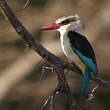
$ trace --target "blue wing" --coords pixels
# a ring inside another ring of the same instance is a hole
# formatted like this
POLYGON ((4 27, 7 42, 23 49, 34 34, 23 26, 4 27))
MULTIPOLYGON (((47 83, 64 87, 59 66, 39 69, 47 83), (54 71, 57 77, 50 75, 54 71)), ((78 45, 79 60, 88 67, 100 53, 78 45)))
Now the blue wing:
POLYGON ((68 33, 68 37, 70 41, 72 50, 77 54, 82 61, 83 62, 86 64, 89 69, 95 73, 97 72, 97 67, 95 55, 93 49, 91 45, 86 38, 82 35, 74 31, 69 31, 68 33))
POLYGON ((95 73, 97 72, 97 68, 96 64, 93 63, 92 59, 85 56, 80 52, 78 50, 74 48, 72 48, 73 50, 79 57, 84 63, 85 64, 86 64, 89 69, 95 73))
POLYGON ((86 63, 87 68, 85 68, 82 70, 83 76, 83 86, 82 90, 83 96, 88 96, 89 86, 90 72, 92 71, 93 73, 97 73, 97 67, 95 55, 93 49, 91 45, 86 38, 82 35, 74 31, 69 31, 68 33, 68 37, 70 41, 72 50, 77 54, 77 57, 78 55, 80 59, 85 65, 86 63))
POLYGON ((77 49, 73 48, 72 47, 73 50, 79 57, 87 66, 89 68, 85 68, 82 70, 83 76, 83 85, 82 92, 83 96, 87 97, 88 96, 89 86, 90 75, 90 71, 93 71, 95 74, 97 71, 96 72, 97 68, 95 64, 93 63, 92 59, 89 58, 81 54, 77 49))

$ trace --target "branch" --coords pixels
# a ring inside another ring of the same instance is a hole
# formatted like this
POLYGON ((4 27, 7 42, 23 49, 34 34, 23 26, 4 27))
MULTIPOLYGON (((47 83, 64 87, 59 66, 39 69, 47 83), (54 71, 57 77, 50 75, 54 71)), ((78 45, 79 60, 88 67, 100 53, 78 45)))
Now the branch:
MULTIPOLYGON (((80 74, 81 75, 82 75, 81 72, 76 66, 62 60, 50 52, 46 49, 37 41, 36 40, 27 30, 23 25, 18 19, 13 12, 6 1, 7 0, 0 0, 0 5, 5 14, 12 25, 16 31, 22 38, 30 48, 37 52, 41 57, 48 61, 57 73, 58 78, 58 82, 57 91, 59 91, 63 92, 67 94, 68 98, 70 98, 69 104, 72 106, 72 105, 74 106, 70 108, 72 109, 71 110, 75 109, 76 110, 81 110, 81 109, 77 103, 76 102, 74 98, 72 97, 71 92, 65 77, 64 73, 64 69, 68 69, 80 74)), ((95 77, 91 72, 91 79, 100 85, 109 89, 110 89, 110 83, 104 80, 99 77, 95 77)))
POLYGON ((16 9, 16 11, 20 11, 25 9, 28 5, 30 1, 31 0, 27 0, 25 4, 23 5, 25 6, 20 7, 22 8, 16 9))

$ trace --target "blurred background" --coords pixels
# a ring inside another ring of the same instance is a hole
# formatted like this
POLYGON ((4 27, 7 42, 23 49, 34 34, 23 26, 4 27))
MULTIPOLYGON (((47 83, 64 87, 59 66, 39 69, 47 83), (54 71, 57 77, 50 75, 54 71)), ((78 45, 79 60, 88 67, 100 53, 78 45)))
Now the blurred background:
MULTIPOLYGON (((101 77, 106 80, 110 81, 110 50, 109 52, 110 46, 110 0, 31 0, 27 8, 21 11, 15 11, 20 8, 25 4, 26 0, 8 0, 11 7, 18 17, 27 28, 32 35, 43 45, 50 51, 61 58, 67 60, 61 49, 59 38, 59 33, 55 31, 42 32, 39 28, 43 25, 53 22, 60 17, 65 16, 77 14, 79 15, 84 28, 84 30, 95 51, 96 55, 99 72, 101 77)), ((43 60, 38 54, 28 48, 23 40, 18 36, 13 28, 10 24, 6 17, 4 17, 1 11, 0 16, 0 103, 0 110, 39 110, 47 98, 53 91, 57 84, 57 78, 56 73, 49 69, 42 69, 46 66, 51 66, 47 62, 43 60), (40 81, 42 73, 44 73, 43 79, 40 81)), ((88 110, 110 110, 110 92, 107 88, 99 87, 95 92, 95 99, 89 102, 87 102, 81 97, 82 77, 70 71, 67 77, 72 92, 80 106, 88 110)), ((61 96, 56 99, 55 110, 69 110, 65 103, 66 97, 61 96)), ((95 85, 91 80, 91 89, 95 85)))

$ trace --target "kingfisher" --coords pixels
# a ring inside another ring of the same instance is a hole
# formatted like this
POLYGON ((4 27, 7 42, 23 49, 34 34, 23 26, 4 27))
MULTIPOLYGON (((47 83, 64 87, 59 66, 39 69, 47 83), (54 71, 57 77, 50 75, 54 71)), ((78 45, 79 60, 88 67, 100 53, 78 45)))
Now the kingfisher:
POLYGON ((95 54, 93 49, 90 43, 87 39, 82 27, 82 23, 81 25, 79 17, 78 15, 73 15, 75 16, 70 16, 62 17, 56 20, 53 24, 49 24, 40 28, 43 30, 58 30, 60 33, 61 46, 64 53, 67 57, 69 62, 76 65, 82 72, 83 76, 82 87, 82 92, 83 96, 88 97, 89 91, 89 85, 90 75, 91 71, 95 76, 97 73, 97 67, 95 54))

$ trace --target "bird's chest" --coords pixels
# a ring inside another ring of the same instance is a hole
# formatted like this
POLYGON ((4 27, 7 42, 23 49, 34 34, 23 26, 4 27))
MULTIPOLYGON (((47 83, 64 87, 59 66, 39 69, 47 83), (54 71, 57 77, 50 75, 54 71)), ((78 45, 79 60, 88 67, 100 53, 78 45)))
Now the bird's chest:
POLYGON ((72 59, 73 60, 76 56, 76 55, 72 49, 69 38, 67 37, 66 33, 62 35, 61 34, 60 40, 61 38, 61 44, 63 51, 67 57, 71 60, 72 59))
POLYGON ((70 62, 73 63, 74 62, 77 66, 78 64, 78 67, 82 70, 84 68, 86 68, 86 66, 81 60, 79 57, 78 55, 77 57, 77 55, 72 49, 69 39, 66 35, 67 34, 62 35, 60 38, 61 40, 61 44, 63 51, 67 57, 70 62))

